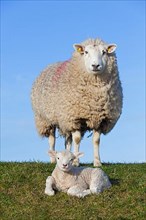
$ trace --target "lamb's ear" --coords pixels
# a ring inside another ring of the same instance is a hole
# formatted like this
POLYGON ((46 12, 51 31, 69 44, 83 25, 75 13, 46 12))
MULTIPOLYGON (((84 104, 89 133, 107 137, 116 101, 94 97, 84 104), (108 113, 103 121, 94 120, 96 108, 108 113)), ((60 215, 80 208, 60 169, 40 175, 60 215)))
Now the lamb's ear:
POLYGON ((56 153, 58 152, 51 150, 49 150, 48 153, 50 157, 55 158, 56 157, 56 153))
POLYGON ((81 54, 85 53, 84 52, 84 48, 85 49, 83 45, 79 44, 74 44, 73 47, 75 50, 76 51, 80 53, 81 54))
POLYGON ((76 159, 77 158, 79 158, 85 155, 84 154, 83 152, 79 152, 75 154, 76 159))
POLYGON ((107 47, 107 53, 110 54, 112 53, 116 50, 117 46, 116 44, 109 44, 107 47))

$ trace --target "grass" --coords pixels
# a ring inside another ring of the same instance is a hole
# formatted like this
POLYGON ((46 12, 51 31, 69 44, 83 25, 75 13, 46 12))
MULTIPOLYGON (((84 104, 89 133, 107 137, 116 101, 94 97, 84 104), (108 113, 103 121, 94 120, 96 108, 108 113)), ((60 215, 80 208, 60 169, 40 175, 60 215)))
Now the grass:
MULTIPOLYGON (((54 165, 45 163, 35 162, 26 162, 22 163, 12 162, 0 162, 0 173, 1 179, 0 188, 1 192, 0 197, 1 208, 0 219, 3 220, 144 220, 146 216, 144 212, 145 206, 145 201, 144 192, 145 194, 144 182, 146 182, 146 164, 104 164, 102 168, 109 176, 113 186, 98 196, 91 195, 81 199, 75 197, 71 197, 64 193, 58 192, 54 197, 50 197, 44 194, 45 184, 46 179, 51 173, 54 168, 54 165)), ((91 164, 83 164, 85 165, 92 166, 91 164)))

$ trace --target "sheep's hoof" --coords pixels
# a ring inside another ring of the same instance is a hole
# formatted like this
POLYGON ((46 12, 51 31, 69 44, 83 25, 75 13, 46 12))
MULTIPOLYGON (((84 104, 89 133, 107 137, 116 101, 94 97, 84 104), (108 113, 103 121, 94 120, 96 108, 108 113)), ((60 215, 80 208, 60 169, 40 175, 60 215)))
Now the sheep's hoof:
POLYGON ((100 161, 95 161, 94 163, 94 167, 101 167, 102 165, 100 161))
POLYGON ((79 164, 79 160, 74 160, 73 162, 73 166, 77 166, 78 168, 79 164))

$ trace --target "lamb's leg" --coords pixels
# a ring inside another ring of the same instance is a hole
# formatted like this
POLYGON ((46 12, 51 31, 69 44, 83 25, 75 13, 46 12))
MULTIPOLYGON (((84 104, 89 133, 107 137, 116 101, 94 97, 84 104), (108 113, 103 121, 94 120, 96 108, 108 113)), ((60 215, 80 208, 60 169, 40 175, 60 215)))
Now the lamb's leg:
POLYGON ((47 180, 46 178, 46 183, 45 194, 50 195, 48 196, 52 196, 56 193, 55 192, 53 189, 54 180, 52 176, 48 176, 47 180))
MULTIPOLYGON (((51 128, 53 129, 50 129, 48 140, 49 142, 50 150, 53 150, 54 152, 55 148, 55 128, 51 128)), ((54 160, 56 159, 51 157, 50 159, 51 163, 55 163, 56 161, 54 160)))
POLYGON ((78 198, 84 197, 92 193, 91 192, 88 188, 88 190, 83 189, 80 187, 76 185, 68 189, 67 194, 70 195, 80 197, 78 198))
POLYGON ((93 130, 93 141, 94 155, 94 166, 98 167, 101 166, 100 158, 99 151, 100 138, 100 134, 101 134, 99 131, 93 130))
POLYGON ((91 179, 90 186, 91 193, 95 194, 99 194, 100 193, 104 190, 109 188, 110 186, 111 188, 111 184, 108 177, 104 172, 102 169, 98 168, 94 169, 94 170, 91 175, 91 179))
POLYGON ((72 140, 72 136, 70 135, 66 135, 65 140, 65 148, 70 151, 71 150, 72 140))
MULTIPOLYGON (((81 132, 79 131, 74 131, 76 132, 72 132, 72 136, 74 148, 74 154, 77 154, 79 151, 80 144, 81 138, 81 132)), ((78 166, 79 166, 79 159, 78 158, 74 160, 73 165, 78 166)))

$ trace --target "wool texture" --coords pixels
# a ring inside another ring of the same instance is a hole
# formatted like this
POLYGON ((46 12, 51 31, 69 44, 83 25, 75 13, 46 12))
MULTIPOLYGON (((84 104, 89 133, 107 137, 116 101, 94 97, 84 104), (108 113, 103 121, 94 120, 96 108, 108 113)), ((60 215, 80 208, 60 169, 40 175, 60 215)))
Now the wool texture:
MULTIPOLYGON (((119 77, 116 55, 114 53, 108 56, 106 69, 102 75, 91 74, 87 73, 82 57, 79 53, 75 51, 71 59, 64 62, 59 62, 48 66, 35 81, 31 94, 32 104, 35 115, 36 126, 40 135, 47 136, 50 134, 51 129, 58 128, 60 132, 63 136, 70 135, 72 131, 80 130, 83 137, 85 131, 94 129, 97 130, 104 134, 108 133, 113 128, 120 116, 122 111, 122 99, 123 99, 121 83, 119 77)), ((106 45, 106 43, 99 39, 90 39, 82 43, 84 46, 92 44, 100 45, 98 44, 106 45)))
POLYGON ((99 192, 101 192, 105 189, 110 187, 111 185, 107 176, 100 168, 79 167, 72 167, 72 169, 68 172, 64 172, 62 171, 56 166, 52 174, 52 176, 54 179, 54 188, 59 191, 67 192, 69 188, 73 187, 74 186, 78 186, 80 189, 85 190, 90 189, 91 185, 91 183, 93 187, 93 183, 97 188, 99 192))

